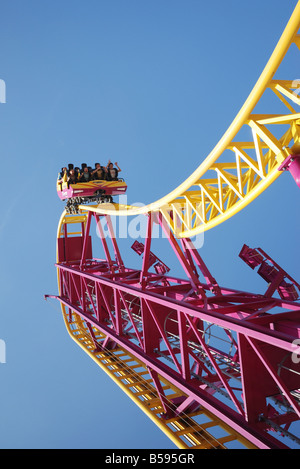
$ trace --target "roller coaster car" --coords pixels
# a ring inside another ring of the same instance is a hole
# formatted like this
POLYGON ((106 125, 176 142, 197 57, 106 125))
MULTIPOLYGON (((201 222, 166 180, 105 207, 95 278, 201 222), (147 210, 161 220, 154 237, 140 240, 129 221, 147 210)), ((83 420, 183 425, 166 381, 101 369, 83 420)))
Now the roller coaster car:
POLYGON ((121 179, 114 181, 94 180, 86 183, 82 182, 74 184, 70 184, 67 182, 57 182, 57 191, 59 198, 63 201, 67 201, 66 209, 69 211, 74 212, 79 204, 85 204, 90 202, 103 203, 112 203, 113 201, 112 196, 123 194, 127 191, 127 184, 121 179))

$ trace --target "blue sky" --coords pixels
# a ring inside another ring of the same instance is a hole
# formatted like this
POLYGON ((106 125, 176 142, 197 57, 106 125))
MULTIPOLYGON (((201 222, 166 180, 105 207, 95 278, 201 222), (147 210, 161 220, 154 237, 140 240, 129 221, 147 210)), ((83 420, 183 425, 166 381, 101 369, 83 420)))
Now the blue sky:
MULTIPOLYGON (((240 109, 268 60, 295 6, 295 1, 264 0, 247 2, 235 0, 207 2, 196 0, 110 0, 54 0, 47 2, 40 0, 5 0, 1 2, 0 59, 0 78, 6 82, 6 104, 0 104, 0 151, 3 173, 2 181, 1 258, 0 338, 6 342, 7 362, 0 365, 0 448, 175 448, 155 426, 71 340, 65 330, 58 304, 44 302, 43 294, 57 292, 55 263, 55 242, 57 225, 63 206, 55 192, 55 180, 59 169, 66 163, 118 161, 128 185, 128 201, 148 203, 161 197, 173 189, 194 171, 216 144, 240 109)), ((206 233, 201 254, 220 284, 263 293, 266 285, 237 258, 243 244, 262 247, 293 276, 299 279, 299 190, 289 174, 284 174, 269 190, 233 219, 206 233)), ((157 241, 157 254, 171 267, 174 275, 183 275, 171 253, 157 241)), ((288 56, 283 78, 300 79, 299 62, 288 56)), ((127 250, 124 257, 130 263, 133 255, 127 250)))

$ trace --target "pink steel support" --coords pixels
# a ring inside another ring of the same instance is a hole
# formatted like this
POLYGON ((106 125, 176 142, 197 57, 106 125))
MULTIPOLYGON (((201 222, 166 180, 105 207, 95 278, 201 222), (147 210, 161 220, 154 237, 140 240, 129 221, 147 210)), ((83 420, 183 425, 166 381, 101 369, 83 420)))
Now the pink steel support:
MULTIPOLYGON (((149 251, 147 263, 148 267, 147 271, 152 265, 157 274, 164 274, 170 271, 170 268, 159 259, 153 252, 149 251)), ((144 244, 140 242, 136 241, 135 241, 131 247, 138 255, 140 255, 144 254, 145 248, 144 244)))
POLYGON ((92 216, 92 212, 89 212, 88 215, 86 226, 84 234, 84 242, 82 252, 81 260, 80 264, 80 268, 81 270, 86 259, 86 255, 87 249, 88 239, 90 231, 91 220, 92 216))
POLYGON ((287 170, 290 172, 294 179, 298 187, 300 188, 300 154, 295 154, 297 155, 291 155, 288 157, 286 159, 280 166, 278 170, 282 171, 287 170))
POLYGON ((146 235, 144 252, 142 268, 140 276, 140 280, 141 286, 144 290, 147 280, 147 276, 150 265, 149 264, 149 260, 151 244, 152 234, 152 223, 153 223, 151 215, 149 217, 148 215, 147 226, 147 230, 146 235))
POLYGON ((107 223, 109 231, 115 254, 115 257, 118 264, 120 270, 123 271, 124 269, 124 264, 120 253, 119 248, 117 244, 115 234, 113 228, 113 227, 110 216, 105 216, 107 223))
MULTIPOLYGON (((100 227, 99 216, 88 218, 84 235, 81 254, 74 260, 68 260, 64 254, 69 249, 61 250, 58 265, 61 284, 60 302, 86 322, 95 350, 113 348, 119 345, 147 366, 167 419, 172 415, 180 416, 188 408, 198 408, 202 406, 237 432, 261 448, 282 448, 287 446, 270 434, 270 429, 290 437, 293 433, 291 429, 300 419, 300 365, 292 358, 295 351, 294 340, 300 338, 300 306, 290 288, 287 295, 278 289, 283 285, 286 289, 287 279, 296 289, 300 286, 262 250, 243 247, 240 257, 253 268, 259 267, 260 273, 270 284, 265 294, 256 294, 227 288, 218 284, 190 240, 183 240, 180 247, 174 236, 168 232, 168 239, 188 278, 184 279, 171 276, 168 272, 163 273, 151 272, 151 249, 152 220, 149 216, 145 245, 139 244, 135 248, 144 254, 141 270, 130 269, 124 266, 112 228, 111 220, 106 217, 117 262, 112 261, 100 227), (87 259, 88 239, 92 218, 98 226, 106 259, 87 259), (179 389, 186 397, 170 403, 161 386, 160 376, 179 389), (102 332, 106 337, 101 341, 96 339, 93 328, 102 332), (200 282, 197 267, 205 280, 200 282), (279 298, 273 295, 281 292, 279 298)), ((64 246, 76 245, 80 242, 68 235, 65 229, 64 246)), ((159 223, 166 232, 166 228, 161 217, 159 223)))
POLYGON ((95 218, 97 227, 105 254, 106 260, 112 273, 114 273, 114 267, 109 250, 104 234, 104 232, 101 223, 100 218, 98 214, 94 213, 95 218))
POLYGON ((249 248, 247 245, 244 245, 239 255, 240 258, 242 259, 253 269, 259 266, 257 273, 269 284, 268 288, 264 295, 266 297, 271 297, 276 290, 282 299, 292 300, 297 300, 299 296, 297 289, 300 293, 300 284, 290 276, 269 256, 260 248, 254 249, 249 248))
POLYGON ((193 258, 204 277, 211 290, 216 293, 220 293, 220 289, 216 281, 211 274, 209 270, 200 256, 198 251, 195 248, 193 244, 189 238, 186 238, 181 240, 185 253, 190 259, 190 263, 193 263, 192 258, 193 258))
POLYGON ((203 289, 200 283, 197 275, 180 248, 174 236, 165 222, 161 214, 159 214, 158 217, 159 223, 166 235, 179 261, 190 281, 193 289, 197 292, 199 291, 204 301, 207 300, 203 289))

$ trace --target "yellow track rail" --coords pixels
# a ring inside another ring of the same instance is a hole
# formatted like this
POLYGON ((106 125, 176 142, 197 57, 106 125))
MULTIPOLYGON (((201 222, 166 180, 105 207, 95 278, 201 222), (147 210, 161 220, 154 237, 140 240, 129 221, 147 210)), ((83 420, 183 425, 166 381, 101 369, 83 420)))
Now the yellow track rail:
POLYGON ((287 80, 277 80, 274 76, 291 46, 300 51, 300 1, 299 1, 270 59, 248 98, 227 131, 213 150, 190 177, 173 191, 161 199, 143 207, 114 205, 113 209, 109 205, 93 206, 79 206, 85 210, 92 210, 98 213, 121 216, 135 216, 141 214, 160 212, 166 220, 174 234, 180 238, 191 237, 212 228, 228 219, 244 208, 250 203, 282 174, 277 169, 287 156, 300 147, 300 114, 297 108, 300 104, 300 80, 293 77, 287 80), (286 112, 278 114, 253 114, 254 110, 267 90, 271 90, 276 104, 285 105, 286 112), (239 140, 239 134, 244 126, 251 130, 252 139, 247 142, 239 140))

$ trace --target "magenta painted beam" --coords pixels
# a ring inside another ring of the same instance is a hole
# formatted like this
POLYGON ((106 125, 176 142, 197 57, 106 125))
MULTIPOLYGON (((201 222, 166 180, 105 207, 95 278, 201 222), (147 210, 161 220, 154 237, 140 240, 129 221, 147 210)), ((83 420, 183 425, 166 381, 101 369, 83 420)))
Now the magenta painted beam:
MULTIPOLYGON (((77 313, 86 323, 91 342, 97 351, 118 344, 147 367, 167 416, 170 416, 158 377, 162 377, 175 386, 188 398, 185 404, 181 401, 173 402, 174 411, 179 414, 191 403, 203 406, 258 447, 265 448, 281 448, 286 446, 270 433, 270 420, 277 431, 290 429, 300 419, 299 408, 300 382, 299 364, 292 359, 295 348, 294 341, 300 338, 300 305, 297 301, 275 296, 276 289, 283 279, 294 280, 273 261, 276 274, 265 295, 228 288, 218 284, 198 252, 190 242, 182 241, 180 245, 171 233, 167 239, 180 263, 187 278, 178 278, 167 273, 152 272, 154 266, 150 263, 151 250, 152 222, 149 217, 145 243, 142 250, 143 258, 140 269, 132 269, 124 265, 110 218, 106 217, 111 239, 105 240, 98 215, 89 218, 80 243, 64 231, 64 249, 57 264, 61 289, 59 300, 70 312, 68 321, 72 320, 71 312, 77 313), (104 253, 104 259, 90 258, 89 236, 92 220, 97 224, 104 253), (75 261, 65 255, 74 246, 83 246, 75 261), (102 332, 105 338, 96 340, 93 327, 102 332), (110 254, 107 241, 111 241, 115 259, 110 254)), ((266 261, 273 262, 264 251, 255 252, 246 247, 243 251, 244 260, 252 267, 257 267, 266 261), (252 262, 255 254, 255 266, 252 262)), ((163 219, 158 221, 164 229, 163 219)))
POLYGON ((289 171, 294 179, 298 187, 300 188, 300 155, 298 154, 294 154, 296 155, 290 154, 280 166, 278 169, 280 171, 289 171))

